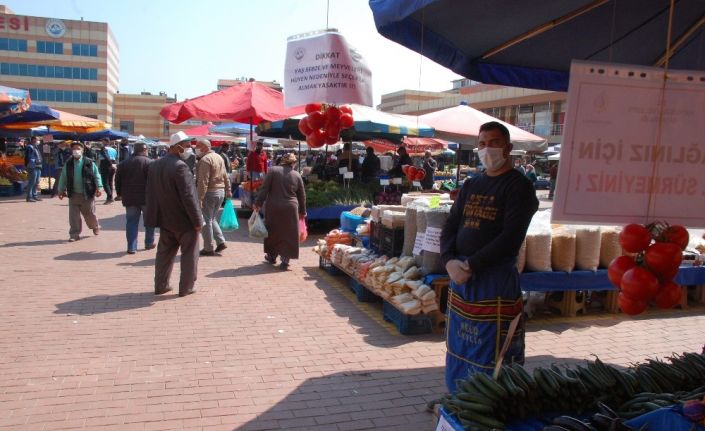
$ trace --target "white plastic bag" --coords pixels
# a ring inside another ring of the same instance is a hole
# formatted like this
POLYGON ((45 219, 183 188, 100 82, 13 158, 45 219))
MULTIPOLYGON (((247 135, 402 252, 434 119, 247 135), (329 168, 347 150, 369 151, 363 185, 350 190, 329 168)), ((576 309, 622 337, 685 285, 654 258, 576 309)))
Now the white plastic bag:
POLYGON ((249 236, 253 238, 268 238, 268 232, 266 228, 263 220, 258 211, 253 211, 251 216, 248 221, 249 232, 249 236))

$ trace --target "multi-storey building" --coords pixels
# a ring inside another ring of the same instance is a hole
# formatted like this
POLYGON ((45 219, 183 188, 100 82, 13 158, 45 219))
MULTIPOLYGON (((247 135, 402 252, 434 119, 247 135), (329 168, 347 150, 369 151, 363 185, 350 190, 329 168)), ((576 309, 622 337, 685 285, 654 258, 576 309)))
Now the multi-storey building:
POLYGON ((378 108, 383 111, 412 115, 419 115, 448 108, 464 103, 506 122, 548 139, 549 144, 560 143, 562 137, 566 106, 566 93, 483 84, 464 79, 453 81, 453 88, 443 92, 431 92, 411 90, 404 90, 383 95, 378 108))
POLYGON ((29 89, 32 100, 49 105, 57 109, 102 120, 108 123, 113 123, 113 98, 118 89, 119 81, 119 50, 116 40, 107 23, 18 15, 5 6, 0 5, 0 83, 11 87, 29 89))

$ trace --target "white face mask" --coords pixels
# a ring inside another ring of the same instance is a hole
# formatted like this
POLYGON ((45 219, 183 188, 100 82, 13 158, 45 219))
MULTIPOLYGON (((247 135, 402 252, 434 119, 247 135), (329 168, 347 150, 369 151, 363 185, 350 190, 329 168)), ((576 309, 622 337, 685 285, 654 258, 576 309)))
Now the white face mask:
POLYGON ((72 150, 72 153, 73 157, 78 159, 79 158, 82 156, 82 150, 76 149, 77 150, 72 150))
POLYGON ((201 157, 202 157, 204 153, 203 152, 200 148, 196 148, 195 151, 196 156, 200 158, 201 157))
POLYGON ((187 148, 189 149, 185 149, 181 154, 180 152, 180 157, 182 160, 186 160, 193 154, 193 150, 191 148, 187 148))
POLYGON ((500 148, 486 147, 478 151, 478 156, 482 164, 490 171, 496 171, 500 169, 506 163, 506 159, 503 153, 504 149, 500 148))

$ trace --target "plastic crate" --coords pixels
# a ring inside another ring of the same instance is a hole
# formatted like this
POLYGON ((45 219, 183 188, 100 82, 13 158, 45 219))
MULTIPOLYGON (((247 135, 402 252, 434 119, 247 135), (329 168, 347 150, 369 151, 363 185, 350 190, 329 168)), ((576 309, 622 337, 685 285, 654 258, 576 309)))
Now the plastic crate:
POLYGON ((432 332, 433 328, 432 320, 429 316, 422 314, 412 316, 404 314, 393 305, 385 300, 383 303, 383 317, 386 321, 394 323, 401 335, 415 335, 428 334, 432 332))
POLYGON ((384 254, 391 258, 400 256, 403 250, 404 234, 404 228, 396 229, 391 229, 384 226, 380 226, 379 235, 379 253, 384 254))
POLYGON ((9 185, 0 185, 0 197, 9 197, 14 195, 14 190, 13 186, 9 185))
POLYGON ((321 256, 319 256, 319 268, 323 269, 324 270, 329 274, 334 276, 343 274, 343 273, 340 269, 335 266, 328 260, 321 256))
POLYGON ((356 295, 358 302, 377 302, 381 301, 381 297, 378 296, 356 280, 352 278, 350 280, 350 288, 356 295))

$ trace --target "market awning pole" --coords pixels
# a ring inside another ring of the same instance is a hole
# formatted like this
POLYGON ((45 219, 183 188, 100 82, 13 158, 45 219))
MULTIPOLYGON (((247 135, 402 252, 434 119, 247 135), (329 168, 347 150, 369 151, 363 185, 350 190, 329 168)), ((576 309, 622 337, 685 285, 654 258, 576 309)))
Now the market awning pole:
POLYGON ((459 143, 457 148, 455 156, 456 162, 456 189, 459 185, 460 165, 460 158, 459 154, 461 149, 459 143))

